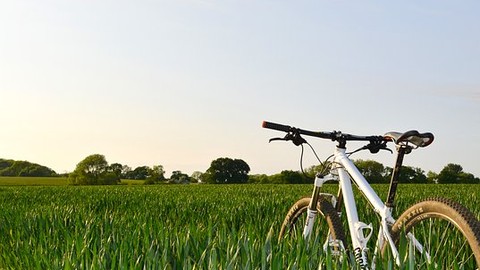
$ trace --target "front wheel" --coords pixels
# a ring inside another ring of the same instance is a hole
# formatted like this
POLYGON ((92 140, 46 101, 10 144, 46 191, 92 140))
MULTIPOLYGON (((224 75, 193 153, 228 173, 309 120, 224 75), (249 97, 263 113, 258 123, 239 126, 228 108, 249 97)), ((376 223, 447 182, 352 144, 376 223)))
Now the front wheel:
MULTIPOLYGON (((320 237, 325 240, 325 249, 328 245, 333 251, 339 252, 343 247, 343 243, 345 243, 345 234, 339 217, 336 211, 330 202, 325 198, 321 196, 317 205, 317 211, 316 224, 314 224, 314 229, 311 236, 320 237)), ((290 209, 282 225, 279 235, 279 241, 288 238, 292 240, 297 240, 303 237, 303 228, 304 228, 307 216, 307 210, 309 206, 311 198, 303 198, 296 202, 290 209)))
POLYGON ((418 269, 453 269, 480 269, 480 224, 473 214, 466 208, 454 201, 442 198, 431 198, 413 205, 402 214, 394 224, 392 228, 392 239, 399 247, 402 237, 406 240, 407 246, 404 250, 410 250, 407 260, 411 262, 413 260, 418 269), (424 248, 423 252, 419 247, 418 243, 424 248), (416 245, 415 239, 418 241, 416 245))

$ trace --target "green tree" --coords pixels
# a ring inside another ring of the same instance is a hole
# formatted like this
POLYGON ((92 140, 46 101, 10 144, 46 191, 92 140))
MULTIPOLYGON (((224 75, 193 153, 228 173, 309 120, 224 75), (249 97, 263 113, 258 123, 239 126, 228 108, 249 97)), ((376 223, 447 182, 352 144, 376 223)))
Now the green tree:
POLYGON ((12 166, 12 165, 14 161, 12 160, 0 159, 0 171, 1 171, 11 166, 12 166))
POLYGON ((376 161, 372 160, 364 160, 358 159, 360 160, 355 160, 354 163, 359 170, 361 172, 368 182, 373 183, 384 183, 389 181, 388 178, 388 171, 384 166, 384 165, 376 161))
POLYGON ((156 184, 160 182, 165 180, 164 176, 165 172, 162 165, 155 165, 151 168, 150 168, 146 166, 139 167, 133 171, 137 174, 135 179, 145 179, 147 180, 143 183, 148 185, 151 184, 156 184))
POLYGON ((190 177, 191 180, 189 180, 193 183, 202 183, 203 181, 203 173, 199 171, 194 171, 190 177))
POLYGON ((474 176, 473 174, 464 172, 460 175, 461 183, 474 184, 480 184, 480 178, 474 176))
POLYGON ((434 171, 429 171, 427 174, 427 182, 430 183, 438 183, 438 173, 432 172, 434 171))
POLYGON ((111 171, 107 161, 103 155, 97 154, 92 155, 88 156, 83 160, 78 163, 75 170, 70 174, 68 179, 70 184, 77 185, 99 185, 116 184, 120 182, 120 178, 111 171))
POLYGON ((190 176, 178 170, 174 171, 173 170, 170 180, 176 183, 189 183, 190 181, 190 176))
POLYGON ((40 177, 48 177, 57 175, 53 170, 47 167, 37 164, 26 161, 20 161, 0 159, 0 176, 9 176, 40 177))
POLYGON ((442 169, 438 175, 438 183, 460 183, 461 181, 460 176, 463 171, 463 170, 462 166, 457 164, 449 163, 442 169))
POLYGON ((279 175, 275 176, 274 181, 277 182, 291 184, 302 184, 311 182, 313 182, 308 180, 308 178, 304 176, 301 172, 297 171, 287 170, 283 170, 279 175))
POLYGON ((29 164, 19 171, 18 176, 35 177, 47 177, 54 176, 55 172, 50 169, 46 167, 35 164, 29 164))
POLYGON ((128 176, 128 173, 132 171, 131 167, 127 166, 129 165, 124 165, 122 166, 121 175, 122 175, 121 178, 127 178, 128 180, 127 174, 128 176))
POLYGON ((148 177, 150 172, 150 168, 147 166, 140 166, 131 171, 129 171, 126 176, 127 179, 144 180, 148 177))
POLYGON ((306 174, 308 178, 312 179, 316 179, 315 178, 318 173, 322 173, 324 174, 328 173, 331 167, 331 162, 325 162, 324 164, 314 165, 310 167, 309 167, 305 170, 305 174, 306 174))
POLYGON ((156 181, 164 181, 165 179, 165 175, 164 177, 165 172, 163 166, 161 165, 155 165, 149 170, 148 171, 148 176, 146 177, 154 179, 156 181))
POLYGON ((248 183, 248 175, 250 168, 246 162, 240 159, 223 158, 219 158, 211 162, 211 165, 204 175, 204 178, 207 183, 213 183, 217 184, 228 183, 248 183))
POLYGON ((458 164, 456 164, 450 163, 445 166, 438 175, 438 183, 470 183, 468 184, 475 183, 480 183, 480 179, 474 176, 474 175, 470 173, 464 172, 462 166, 458 164))
POLYGON ((116 175, 119 179, 123 178, 122 169, 123 169, 123 165, 119 163, 114 163, 110 165, 109 170, 116 175))
POLYGON ((265 174, 257 174, 255 175, 249 175, 249 179, 248 182, 254 184, 263 184, 270 183, 270 181, 269 176, 268 176, 265 174))
POLYGON ((402 166, 401 171, 400 169, 399 182, 402 183, 427 183, 427 178, 424 173, 424 171, 419 168, 412 167, 408 166, 402 166))
POLYGON ((280 184, 285 184, 287 183, 285 178, 284 177, 283 178, 281 173, 276 173, 278 174, 275 174, 268 176, 267 182, 265 182, 265 178, 263 183, 280 184))

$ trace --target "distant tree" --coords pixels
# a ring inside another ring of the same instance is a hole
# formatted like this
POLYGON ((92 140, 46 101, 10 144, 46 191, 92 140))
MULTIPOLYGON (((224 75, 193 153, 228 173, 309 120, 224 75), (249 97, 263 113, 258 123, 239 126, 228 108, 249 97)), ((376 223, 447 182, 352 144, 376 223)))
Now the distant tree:
POLYGON ((432 183, 434 184, 438 183, 438 173, 432 172, 434 171, 429 171, 427 174, 427 181, 428 183, 432 183))
POLYGON ((128 179, 127 174, 128 176, 128 173, 132 171, 131 167, 127 166, 129 165, 124 165, 122 166, 121 175, 122 175, 121 178, 125 178, 128 179))
POLYGON ((175 171, 173 171, 171 176, 170 179, 172 181, 176 183, 188 183, 190 182, 190 178, 187 174, 180 172, 182 171, 177 170, 175 171))
POLYGON ((40 166, 36 164, 30 164, 22 169, 18 175, 18 176, 35 177, 46 177, 55 176, 56 173, 52 170, 44 166, 40 166))
POLYGON ((14 160, 12 160, 0 159, 0 171, 5 169, 11 166, 14 162, 14 160))
POLYGON ((283 178, 281 173, 276 173, 278 174, 275 174, 268 176, 268 179, 263 179, 264 181, 263 183, 280 184, 285 184, 287 183, 285 178, 284 177, 283 178))
POLYGON ((285 170, 280 173, 280 177, 282 180, 282 182, 290 184, 302 184, 310 182, 307 177, 304 176, 301 172, 297 171, 287 170, 285 170))
POLYGON ((318 173, 325 173, 326 170, 327 172, 331 168, 331 164, 332 163, 328 162, 323 165, 314 165, 306 169, 305 172, 308 178, 313 179, 315 178, 318 173))
POLYGON ((211 162, 211 165, 204 175, 205 181, 208 183, 214 183, 218 184, 227 183, 247 183, 248 179, 248 175, 250 168, 246 162, 240 159, 223 158, 219 158, 211 162))
POLYGON ((127 173, 127 179, 141 180, 145 180, 149 176, 150 170, 151 169, 147 166, 140 166, 134 169, 134 170, 127 173))
POLYGON ((361 172, 368 182, 373 183, 383 183, 388 182, 388 171, 384 166, 384 165, 376 161, 372 160, 364 160, 358 159, 360 160, 355 160, 354 163, 359 170, 361 172))
POLYGON ((116 184, 120 182, 120 178, 111 171, 107 161, 103 155, 97 154, 92 155, 88 156, 77 164, 76 169, 70 174, 68 179, 70 184, 77 185, 101 185, 116 184))
POLYGON ((166 180, 164 176, 165 173, 162 165, 154 165, 151 169, 147 166, 145 166, 137 167, 134 171, 130 171, 129 173, 131 178, 129 179, 145 180, 144 184, 149 185, 153 184, 157 184, 161 181, 165 181, 166 180))
POLYGON ((281 173, 275 174, 270 176, 266 179, 263 177, 260 178, 261 183, 283 184, 297 184, 312 183, 313 179, 308 176, 306 176, 302 173, 298 171, 287 170, 283 170, 281 173))
POLYGON ((150 169, 148 171, 147 179, 152 179, 157 182, 160 181, 164 181, 165 179, 165 175, 164 177, 165 172, 163 166, 161 165, 155 165, 150 169))
POLYGON ((400 169, 399 182, 402 183, 427 183, 427 178, 424 173, 424 171, 419 168, 416 168, 408 166, 402 166, 401 171, 400 169))
POLYGON ((123 169, 123 165, 119 163, 114 163, 109 165, 109 170, 116 175, 119 179, 123 178, 122 169, 123 169))
POLYGON ((438 175, 438 183, 480 183, 480 179, 475 177, 473 174, 464 172, 462 166, 457 164, 449 163, 451 164, 448 164, 442 169, 438 175))
POLYGON ((449 163, 451 164, 448 164, 442 169, 438 175, 438 183, 460 183, 459 175, 463 172, 463 167, 457 164, 449 163))
POLYGON ((474 184, 480 184, 480 178, 474 176, 473 174, 469 173, 463 172, 460 177, 461 181, 461 183, 474 184))
POLYGON ((36 177, 44 177, 57 176, 56 172, 49 168, 44 166, 26 161, 20 161, 0 159, 0 176, 13 176, 36 177))
POLYGON ((254 175, 249 175, 249 179, 248 182, 254 184, 263 184, 270 183, 270 180, 268 175, 264 174, 258 174, 254 175))
POLYGON ((203 181, 203 173, 199 171, 194 171, 190 177, 191 180, 189 180, 193 183, 202 183, 203 181))

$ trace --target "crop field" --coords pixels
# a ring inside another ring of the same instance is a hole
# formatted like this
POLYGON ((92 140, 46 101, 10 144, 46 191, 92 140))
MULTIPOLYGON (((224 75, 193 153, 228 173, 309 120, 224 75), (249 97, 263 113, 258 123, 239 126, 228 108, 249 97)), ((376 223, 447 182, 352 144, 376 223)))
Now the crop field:
POLYGON ((67 185, 67 178, 63 177, 7 177, 4 176, 0 177, 0 186, 56 186, 67 185))
MULTIPOLYGON (((0 186, 63 186, 68 184, 66 177, 8 177, 0 176, 0 186)), ((136 180, 122 179, 120 184, 129 185, 136 185, 143 184, 144 180, 136 180)))
MULTIPOLYGON (((298 199, 310 195, 311 185, 175 185, 143 186, 123 185, 119 186, 85 187, 69 186, 0 186, 0 269, 288 269, 317 269, 320 262, 329 266, 328 254, 323 254, 320 243, 307 246, 287 241, 277 242, 278 232, 284 217, 290 206, 298 199)), ((420 199, 432 196, 442 196, 456 199, 474 211, 480 217, 480 185, 400 185, 397 197, 398 213, 420 199)), ((376 221, 373 212, 365 211, 361 216, 367 223, 376 221)), ((388 185, 373 186, 385 197, 388 185)), ((333 192, 336 186, 326 185, 326 192, 333 192)), ((339 268, 348 269, 346 264, 340 264, 339 268)), ((361 199, 359 209, 365 209, 361 199)))

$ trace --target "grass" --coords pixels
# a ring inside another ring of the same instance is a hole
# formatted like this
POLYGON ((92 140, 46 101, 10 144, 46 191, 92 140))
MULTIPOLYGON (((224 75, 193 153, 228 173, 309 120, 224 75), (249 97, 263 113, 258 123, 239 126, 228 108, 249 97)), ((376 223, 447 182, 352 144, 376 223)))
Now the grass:
POLYGON ((67 185, 67 178, 63 177, 7 177, 4 176, 0 177, 0 186, 62 186, 67 185))
MULTIPOLYGON (((66 177, 8 177, 0 176, 0 186, 64 186, 68 184, 66 177)), ((137 180, 121 179, 121 183, 125 185, 139 185, 143 184, 144 180, 137 180)))
MULTIPOLYGON (((324 264, 329 269, 349 269, 345 262, 332 263, 329 255, 323 253, 321 240, 309 246, 300 243, 278 242, 277 235, 282 221, 289 208, 298 198, 310 195, 311 185, 174 185, 146 186, 122 185, 117 186, 82 187, 72 186, 0 186, 0 265, 0 269, 286 269, 303 269, 318 268, 318 264, 324 264)), ((397 200, 398 210, 403 210, 421 197, 439 195, 459 199, 479 215, 480 186, 412 186, 400 186, 397 200)), ((374 186, 379 191, 386 194, 387 186, 374 186)), ((326 185, 326 192, 334 192, 335 185, 326 185)), ((364 214, 369 223, 373 221, 369 211, 364 214)))

